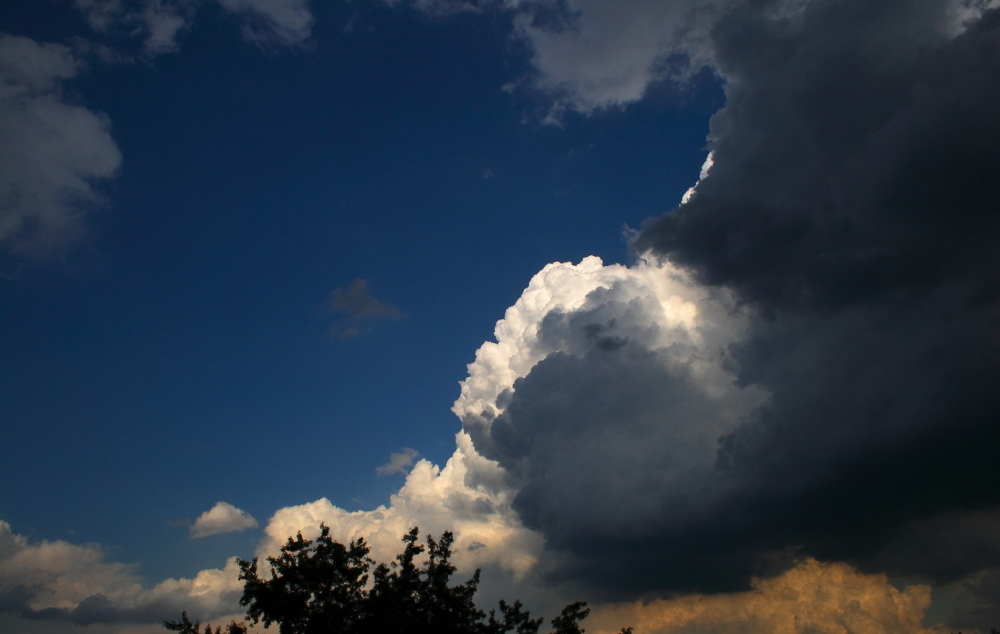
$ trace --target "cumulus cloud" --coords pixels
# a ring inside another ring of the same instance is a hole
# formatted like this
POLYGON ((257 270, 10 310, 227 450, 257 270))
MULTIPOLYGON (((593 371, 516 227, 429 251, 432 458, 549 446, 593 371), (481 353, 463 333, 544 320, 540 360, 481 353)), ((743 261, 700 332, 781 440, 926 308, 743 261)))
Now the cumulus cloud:
POLYGON ((100 547, 94 545, 78 546, 59 540, 34 543, 12 532, 9 524, 0 521, 0 613, 34 621, 62 621, 83 625, 126 622, 153 622, 176 618, 182 610, 212 618, 237 612, 242 586, 238 580, 238 568, 235 558, 229 559, 223 569, 202 570, 194 579, 168 579, 151 588, 144 588, 139 581, 137 566, 109 561, 100 547))
POLYGON ((390 459, 388 463, 376 467, 376 473, 380 475, 399 474, 405 474, 414 463, 414 461, 420 453, 411 448, 403 448, 402 452, 394 452, 390 454, 390 459))
POLYGON ((436 534, 449 530, 455 533, 455 561, 461 571, 470 572, 479 567, 490 567, 512 579, 522 579, 534 566, 542 546, 542 537, 523 527, 510 505, 510 491, 503 487, 491 487, 485 484, 501 482, 504 477, 499 466, 477 454, 467 434, 459 433, 456 437, 456 451, 443 468, 422 459, 413 466, 400 490, 391 496, 389 503, 373 510, 349 512, 332 505, 326 498, 304 505, 283 508, 275 513, 265 528, 266 539, 259 550, 261 555, 275 553, 288 537, 300 531, 308 538, 318 535, 320 522, 328 525, 334 538, 345 543, 363 536, 372 548, 372 556, 378 561, 390 561, 400 551, 400 537, 416 525, 425 533, 436 534))
POLYGON ((39 43, 25 37, 0 35, 0 247, 19 257, 45 257, 78 240, 84 232, 82 220, 88 210, 102 202, 94 184, 115 176, 121 162, 121 155, 110 133, 110 121, 106 116, 70 102, 64 95, 63 82, 77 75, 82 65, 64 45, 39 43))
MULTIPOLYGON (((562 107, 586 112, 639 100, 652 82, 709 65, 724 81, 726 105, 711 121, 709 168, 676 210, 646 225, 634 248, 665 263, 652 277, 685 281, 675 293, 716 326, 709 334, 660 312, 661 292, 635 291, 636 280, 594 285, 561 308, 554 290, 512 309, 495 344, 483 346, 455 409, 478 452, 502 466, 520 520, 546 537, 549 553, 561 552, 564 572, 613 591, 721 589, 738 584, 769 558, 792 547, 824 559, 848 559, 863 568, 924 575, 941 583, 1000 564, 992 547, 975 562, 948 546, 946 520, 954 512, 993 513, 1000 503, 988 469, 1000 447, 995 421, 1000 410, 998 254, 1000 191, 993 185, 1000 162, 1000 12, 995 1, 935 0, 799 0, 756 2, 578 2, 416 2, 425 11, 498 10, 512 12, 515 35, 528 43, 536 74, 528 80, 562 107), (941 556, 910 558, 916 543, 941 556)), ((574 290, 574 276, 552 285, 574 290)))
POLYGON ((193 538, 199 538, 222 533, 235 532, 257 527, 258 523, 250 514, 225 502, 219 501, 211 509, 202 513, 191 527, 189 535, 193 538))

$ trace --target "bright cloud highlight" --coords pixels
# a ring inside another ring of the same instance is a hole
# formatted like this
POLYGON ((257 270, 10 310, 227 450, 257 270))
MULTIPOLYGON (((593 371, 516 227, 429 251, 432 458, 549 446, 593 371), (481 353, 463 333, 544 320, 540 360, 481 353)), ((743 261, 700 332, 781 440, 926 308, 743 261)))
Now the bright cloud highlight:
POLYGON ((222 533, 236 532, 257 527, 259 523, 250 514, 226 502, 220 501, 212 508, 200 515, 190 529, 191 538, 199 538, 222 533))

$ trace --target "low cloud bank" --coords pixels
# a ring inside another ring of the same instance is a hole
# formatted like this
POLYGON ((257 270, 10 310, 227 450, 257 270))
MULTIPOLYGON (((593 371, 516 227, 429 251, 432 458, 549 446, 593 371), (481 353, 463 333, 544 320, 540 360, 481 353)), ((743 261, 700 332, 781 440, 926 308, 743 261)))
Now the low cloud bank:
POLYGON ((20 618, 11 626, 25 628, 25 622, 61 622, 78 625, 156 622, 177 617, 184 609, 196 614, 214 617, 239 612, 238 600, 242 593, 235 557, 228 560, 225 568, 204 570, 191 579, 168 579, 148 589, 139 582, 138 566, 109 561, 100 547, 93 545, 78 546, 60 540, 31 543, 22 536, 13 533, 7 523, 0 521, 0 612, 20 618))

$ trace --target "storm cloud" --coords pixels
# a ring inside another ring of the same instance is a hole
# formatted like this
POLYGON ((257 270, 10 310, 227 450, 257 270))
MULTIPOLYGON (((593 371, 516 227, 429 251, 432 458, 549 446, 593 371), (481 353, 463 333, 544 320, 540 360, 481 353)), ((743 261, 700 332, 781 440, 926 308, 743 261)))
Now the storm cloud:
POLYGON ((688 274, 699 316, 728 291, 741 326, 724 337, 695 337, 697 325, 672 342, 656 338, 662 322, 638 293, 617 300, 615 281, 573 306, 551 306, 537 321, 528 365, 480 410, 455 405, 478 451, 503 465, 516 492, 513 505, 527 526, 541 532, 559 559, 551 578, 582 580, 613 598, 641 592, 736 589, 757 573, 779 572, 800 555, 851 562, 865 569, 947 582, 1000 564, 993 542, 974 552, 948 547, 950 530, 968 526, 978 536, 995 534, 999 495, 990 474, 1000 443, 996 386, 1000 377, 997 244, 1000 203, 1000 12, 979 2, 815 0, 801 3, 744 3, 722 11, 710 30, 711 61, 725 81, 726 105, 711 121, 712 165, 682 206, 646 224, 633 246, 688 274), (694 360, 713 368, 714 383, 692 371, 694 360))

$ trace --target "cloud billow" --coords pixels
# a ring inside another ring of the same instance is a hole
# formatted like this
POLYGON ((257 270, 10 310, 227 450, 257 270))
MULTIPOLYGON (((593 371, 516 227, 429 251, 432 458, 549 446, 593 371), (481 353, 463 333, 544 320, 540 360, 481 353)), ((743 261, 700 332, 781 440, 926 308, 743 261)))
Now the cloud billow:
POLYGON ((984 538, 976 561, 947 546, 949 527, 977 525, 976 535, 990 535, 1000 498, 989 471, 1000 451, 1000 396, 998 235, 1000 132, 1000 10, 969 3, 905 0, 874 4, 853 0, 815 0, 810 2, 716 5, 708 57, 726 81, 727 106, 712 118, 712 164, 683 206, 647 224, 633 246, 663 260, 664 270, 645 264, 622 275, 691 276, 685 292, 700 318, 678 330, 642 302, 644 291, 621 293, 629 283, 581 265, 594 284, 568 304, 551 299, 575 286, 570 274, 546 284, 551 297, 539 300, 532 284, 476 359, 455 410, 479 452, 503 466, 521 521, 545 536, 551 557, 550 579, 574 579, 615 597, 660 590, 730 590, 803 554, 852 562, 867 570, 916 575, 942 583, 999 565, 997 538, 984 538), (716 292, 730 291, 740 326, 706 336, 698 329, 723 312, 716 292), (696 361, 714 369, 715 384, 690 369, 696 361), (912 557, 923 548, 940 550, 938 557, 912 557))
POLYGON ((719 20, 712 32, 716 63, 727 79, 725 108, 713 117, 711 139, 714 165, 685 205, 647 224, 634 245, 687 268, 705 285, 730 288, 755 314, 747 338, 731 347, 742 385, 756 385, 772 394, 770 400, 722 438, 717 470, 740 485, 741 495, 717 521, 740 517, 743 528, 723 531, 733 544, 761 552, 793 545, 821 558, 849 560, 868 568, 946 581, 999 564, 994 541, 974 560, 945 548, 949 527, 964 526, 966 513, 997 508, 1000 498, 988 471, 1000 449, 998 382, 1000 378, 998 267, 1000 132, 1000 11, 993 9, 971 18, 958 3, 927 1, 873 3, 840 0, 808 2, 799 14, 776 20, 760 7, 740 7, 719 20), (941 553, 937 558, 912 558, 914 542, 941 553))

